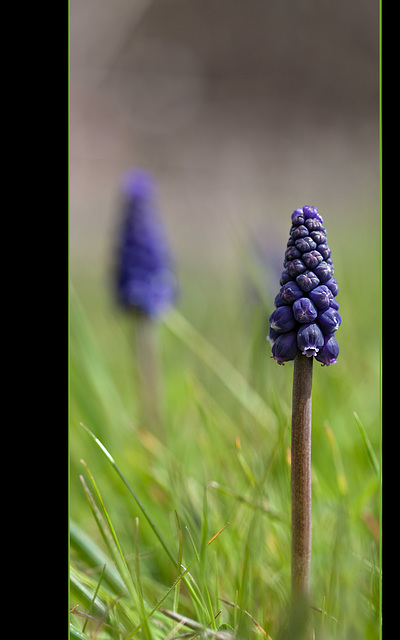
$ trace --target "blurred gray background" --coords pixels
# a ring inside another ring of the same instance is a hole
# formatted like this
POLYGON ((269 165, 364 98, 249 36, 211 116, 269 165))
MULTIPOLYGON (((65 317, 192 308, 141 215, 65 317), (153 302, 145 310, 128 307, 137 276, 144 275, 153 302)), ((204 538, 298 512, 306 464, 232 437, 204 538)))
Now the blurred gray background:
POLYGON ((76 280, 94 272, 102 279, 113 247, 121 176, 128 167, 143 167, 156 174, 163 217, 180 267, 227 267, 236 260, 236 241, 251 233, 264 236, 266 243, 285 247, 293 208, 307 204, 318 206, 330 231, 333 224, 339 228, 350 219, 369 219, 379 232, 379 0, 70 0, 70 252, 72 277, 76 280))

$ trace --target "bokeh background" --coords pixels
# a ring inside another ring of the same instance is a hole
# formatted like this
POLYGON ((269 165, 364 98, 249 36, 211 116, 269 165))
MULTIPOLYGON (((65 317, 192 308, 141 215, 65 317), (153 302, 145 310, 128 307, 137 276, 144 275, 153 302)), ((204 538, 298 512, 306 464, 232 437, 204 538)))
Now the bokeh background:
POLYGON ((343 238, 349 229, 349 242, 341 244, 341 250, 351 250, 359 225, 368 223, 379 238, 379 3, 375 0, 311 0, 274 2, 270 0, 70 0, 70 275, 77 288, 89 278, 92 287, 104 287, 113 246, 121 176, 128 167, 139 166, 154 172, 158 181, 161 207, 183 283, 188 270, 223 271, 237 267, 237 244, 254 235, 267 246, 285 247, 292 210, 305 204, 316 205, 324 217, 335 258, 334 233, 343 238))
MULTIPOLYGON (((339 287, 338 301, 343 322, 338 331, 339 359, 335 366, 314 368, 313 399, 313 573, 315 604, 340 620, 339 631, 327 627, 324 639, 378 640, 379 632, 379 533, 380 499, 379 475, 380 429, 380 192, 379 169, 379 1, 369 0, 70 0, 70 516, 93 541, 103 544, 80 481, 82 458, 94 474, 125 553, 134 554, 133 517, 138 513, 123 484, 80 424, 92 430, 115 458, 167 540, 177 545, 174 510, 200 541, 204 488, 213 480, 244 499, 243 503, 223 494, 210 496, 209 536, 231 522, 218 544, 220 595, 233 602, 238 584, 249 610, 275 639, 286 614, 290 580, 290 530, 266 516, 254 534, 246 500, 262 497, 279 513, 290 514, 290 420, 293 365, 280 367, 270 357, 268 316, 273 311, 293 209, 307 204, 316 206, 324 219, 339 287), (156 326, 160 369, 163 375, 165 432, 156 436, 141 422, 132 318, 116 307, 112 279, 121 202, 120 181, 127 168, 146 168, 156 176, 161 214, 173 252, 180 293, 176 310, 199 334, 186 339, 173 329, 174 311, 156 326), (250 414, 237 389, 237 371, 272 412, 263 425, 250 414), (217 375, 204 340, 224 359, 223 375, 217 375), (247 589, 244 569, 248 552, 251 579, 247 589), (369 450, 357 425, 355 411, 369 440, 369 450), (267 584, 268 598, 256 599, 267 584)), ((149 579, 148 597, 150 602, 175 580, 175 574, 140 514, 141 573, 149 579)), ((72 555, 84 585, 92 574, 74 546, 72 555)), ((191 545, 185 537, 184 551, 190 559, 191 545)))

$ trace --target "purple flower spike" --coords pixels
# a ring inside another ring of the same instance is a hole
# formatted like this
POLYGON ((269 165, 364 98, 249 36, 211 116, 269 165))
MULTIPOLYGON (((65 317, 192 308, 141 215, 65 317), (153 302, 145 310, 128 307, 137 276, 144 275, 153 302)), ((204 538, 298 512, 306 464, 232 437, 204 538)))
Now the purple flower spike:
POLYGON ((116 281, 118 300, 124 307, 131 308, 139 314, 155 318, 160 316, 173 302, 176 296, 176 280, 172 270, 172 260, 164 230, 160 220, 158 208, 155 197, 155 180, 150 173, 140 170, 131 170, 125 174, 122 183, 124 199, 123 218, 120 232, 116 281))
POLYGON ((333 335, 341 324, 341 317, 338 311, 339 305, 335 299, 338 292, 337 280, 333 277, 334 268, 323 219, 315 207, 305 206, 295 210, 291 217, 290 235, 285 252, 279 292, 275 299, 275 310, 270 317, 271 328, 269 337, 272 347, 273 357, 281 364, 286 361, 294 359, 299 351, 308 357, 316 357, 323 365, 336 364, 339 348, 333 335))
POLYGON ((336 339, 333 334, 332 334, 325 337, 324 346, 321 348, 316 356, 316 360, 322 363, 322 366, 328 366, 337 362, 337 358, 339 353, 339 346, 336 339))

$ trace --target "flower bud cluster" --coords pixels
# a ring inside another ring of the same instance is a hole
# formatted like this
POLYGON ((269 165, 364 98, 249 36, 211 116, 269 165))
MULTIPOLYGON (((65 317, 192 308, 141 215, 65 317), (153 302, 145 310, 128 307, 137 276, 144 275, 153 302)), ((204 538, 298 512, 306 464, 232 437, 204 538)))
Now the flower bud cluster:
POLYGON ((132 309, 139 314, 154 318, 160 316, 176 298, 176 280, 172 270, 172 261, 164 229, 161 223, 155 197, 155 185, 153 176, 148 172, 133 169, 127 172, 123 182, 124 208, 118 250, 118 261, 116 278, 118 300, 124 306, 132 309))
POLYGON ((341 323, 341 317, 338 311, 339 305, 335 299, 338 293, 337 281, 333 276, 334 268, 322 218, 315 207, 306 206, 295 210, 292 215, 292 225, 283 264, 284 268, 280 282, 281 288, 275 299, 275 309, 270 318, 270 330, 268 338, 272 346, 272 356, 280 364, 294 359, 299 351, 307 357, 313 357, 324 365, 336 364, 339 351, 339 347, 335 337, 335 332, 341 323))

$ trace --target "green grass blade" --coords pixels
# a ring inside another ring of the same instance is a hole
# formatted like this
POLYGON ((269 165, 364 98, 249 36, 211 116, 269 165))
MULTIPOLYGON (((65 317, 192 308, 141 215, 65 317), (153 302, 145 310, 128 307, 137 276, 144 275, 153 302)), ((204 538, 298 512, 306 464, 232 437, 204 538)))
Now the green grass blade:
POLYGON ((112 533, 107 525, 107 523, 96 503, 93 496, 88 487, 82 475, 80 477, 81 481, 98 528, 109 551, 113 561, 118 569, 120 575, 123 580, 130 595, 133 596, 134 601, 136 601, 136 593, 131 583, 131 579, 128 576, 129 572, 122 554, 120 550, 119 545, 115 545, 112 533))
MULTIPOLYGON (((104 574, 106 567, 106 565, 104 565, 98 581, 98 582, 88 609, 88 615, 91 615, 95 606, 96 600, 102 580, 103 580, 104 574)), ((88 621, 88 619, 86 619, 82 631, 85 632, 88 621)))
POLYGON ((205 600, 212 627, 216 632, 217 626, 215 620, 215 615, 213 611, 210 593, 208 588, 207 563, 208 533, 208 511, 207 488, 205 486, 203 500, 203 517, 201 535, 200 562, 202 585, 205 595, 205 600))
POLYGON ((95 501, 82 476, 81 480, 93 514, 101 534, 105 542, 123 580, 135 605, 136 610, 138 611, 142 620, 146 639, 151 640, 151 633, 147 623, 143 602, 139 596, 136 577, 133 577, 128 567, 113 526, 110 519, 92 475, 86 465, 85 465, 94 489, 102 507, 103 515, 96 504, 95 501))
POLYGON ((111 560, 85 532, 72 520, 70 522, 70 545, 76 552, 81 559, 91 567, 98 567, 106 565, 104 576, 104 581, 116 594, 129 595, 125 584, 121 579, 119 573, 115 569, 111 560))
MULTIPOLYGON (((207 610, 199 587, 192 578, 193 585, 191 582, 187 583, 189 587, 191 596, 193 601, 197 608, 199 618, 201 614, 207 616, 207 610)), ((195 562, 200 561, 200 556, 190 529, 186 526, 186 530, 189 536, 190 541, 193 549, 195 553, 195 562)))
MULTIPOLYGON (((113 616, 118 620, 119 632, 125 634, 130 630, 138 625, 140 621, 138 614, 132 605, 129 593, 126 589, 127 597, 120 594, 115 597, 114 590, 110 591, 104 576, 100 587, 97 580, 92 579, 91 574, 77 568, 72 563, 70 566, 70 592, 72 598, 85 607, 85 615, 94 620, 102 620, 103 624, 112 623, 113 616), (92 602, 94 602, 94 607, 91 614, 89 610, 92 602), (98 593, 94 599, 93 595, 96 591, 98 588, 98 593)), ((73 613, 77 615, 74 608, 73 613)))
POLYGON ((354 417, 359 430, 362 441, 365 447, 368 458, 372 467, 375 471, 379 479, 380 476, 380 466, 379 464, 372 446, 367 434, 356 412, 353 412, 354 417))
POLYGON ((258 394, 253 389, 238 370, 212 345, 175 309, 172 309, 164 319, 164 324, 188 346, 197 354, 220 379, 237 399, 263 428, 269 432, 277 426, 277 418, 275 414, 258 394))
POLYGON ((89 610, 91 608, 94 615, 98 617, 104 616, 107 612, 106 606, 98 597, 96 592, 94 596, 94 590, 90 588, 87 584, 84 584, 78 571, 71 565, 69 577, 70 590, 72 597, 89 610))
MULTIPOLYGON (((75 608, 70 612, 77 616, 96 623, 97 625, 97 630, 101 627, 106 628, 113 634, 112 637, 116 637, 115 635, 116 633, 118 638, 126 636, 126 632, 119 629, 107 623, 100 619, 100 620, 84 612, 81 612, 75 608)), ((95 635, 91 634, 91 639, 98 636, 95 630, 95 635)), ((88 640, 86 636, 78 636, 88 640)))
POLYGON ((195 635, 189 634, 191 635, 186 634, 180 637, 188 637, 192 638, 200 636, 203 640, 214 638, 217 640, 235 640, 236 636, 232 636, 228 631, 224 631, 212 630, 204 626, 197 621, 187 617, 176 614, 163 608, 162 613, 168 617, 180 623, 194 631, 195 635))
MULTIPOLYGON (((177 565, 177 561, 174 555, 165 542, 161 534, 149 515, 144 506, 118 466, 113 458, 104 445, 100 441, 82 422, 81 425, 89 434, 99 447, 111 465, 118 474, 129 491, 134 498, 136 502, 163 548, 173 563, 176 568, 177 565)), ((198 598, 194 592, 192 586, 187 578, 186 573, 183 573, 183 578, 193 600, 198 602, 198 598)), ((196 549, 196 561, 200 558, 196 549)))
MULTIPOLYGON (((183 553, 183 536, 178 514, 175 509, 175 514, 177 522, 179 540, 178 557, 178 567, 177 565, 178 577, 182 574, 182 566, 181 568, 183 553)), ((177 612, 179 604, 180 586, 180 581, 178 581, 174 594, 173 611, 177 612)))
POLYGON ((88 636, 85 635, 79 630, 70 623, 70 639, 77 640, 89 640, 88 636))
POLYGON ((227 487, 220 485, 217 481, 212 481, 208 484, 208 488, 212 488, 225 495, 232 498, 241 503, 247 506, 251 509, 256 509, 270 517, 272 519, 288 524, 287 518, 283 515, 277 512, 268 505, 266 501, 258 502, 246 497, 227 487))
POLYGON ((118 389, 107 367, 100 344, 96 340, 95 335, 86 312, 71 283, 70 287, 71 341, 71 362, 78 362, 84 374, 85 378, 91 386, 92 391, 98 401, 90 406, 95 415, 106 415, 109 421, 113 421, 115 408, 118 407, 118 413, 126 420, 131 420, 131 416, 127 414, 118 389), (99 413, 98 407, 102 407, 99 413))
POLYGON ((105 456, 111 465, 117 473, 133 497, 149 525, 166 553, 175 566, 177 566, 177 560, 172 552, 169 548, 160 532, 137 495, 109 452, 96 436, 81 422, 81 425, 93 439, 105 456))
POLYGON ((342 460, 339 448, 336 441, 335 437, 331 428, 328 424, 325 424, 325 430, 332 453, 336 474, 336 478, 339 491, 340 495, 344 497, 348 492, 348 487, 346 477, 342 460))
POLYGON ((144 600, 140 574, 139 549, 139 518, 136 518, 135 524, 136 526, 135 532, 136 536, 135 563, 136 578, 137 584, 137 591, 140 604, 140 608, 142 615, 142 625, 144 629, 146 637, 151 637, 150 629, 148 624, 149 618, 145 611, 145 604, 144 600))
MULTIPOLYGON (((122 568, 121 574, 126 577, 131 575, 128 568, 114 528, 95 481, 86 463, 82 460, 81 462, 85 467, 90 479, 96 495, 101 507, 106 524, 104 531, 110 535, 119 554, 116 556, 112 547, 114 558, 118 567, 122 568)), ((94 501, 81 475, 81 480, 83 484, 92 505, 95 505, 94 501)), ((129 576, 126 587, 131 588, 131 581, 129 576)))
MULTIPOLYGON (((196 557, 190 564, 175 581, 168 589, 161 599, 160 599, 147 616, 147 621, 159 610, 161 606, 173 590, 177 588, 182 580, 186 577, 190 570, 194 565, 198 561, 196 557)), ((141 630, 143 625, 141 624, 136 628, 127 636, 126 640, 129 640, 137 634, 141 630)))

